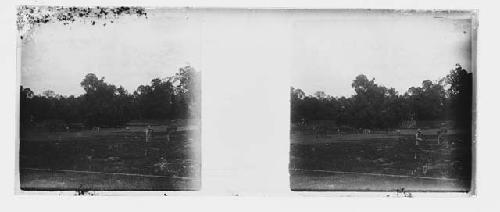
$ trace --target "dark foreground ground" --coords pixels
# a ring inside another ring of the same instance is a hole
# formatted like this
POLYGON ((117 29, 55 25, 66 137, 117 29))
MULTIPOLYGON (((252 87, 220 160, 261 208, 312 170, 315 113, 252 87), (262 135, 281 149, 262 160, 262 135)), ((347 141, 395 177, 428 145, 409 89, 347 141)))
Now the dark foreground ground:
POLYGON ((133 131, 121 129, 105 129, 97 133, 92 131, 48 133, 23 133, 20 140, 20 182, 22 190, 159 190, 198 190, 200 186, 199 140, 195 138, 196 131, 184 131, 171 134, 169 141, 166 132, 153 132, 152 142, 145 143, 145 133, 141 131, 133 131))
POLYGON ((469 191, 471 182, 471 154, 470 143, 467 143, 467 136, 457 134, 448 136, 445 143, 437 144, 437 138, 427 135, 425 143, 415 147, 415 138, 410 135, 380 135, 347 135, 316 139, 312 136, 300 135, 292 135, 290 171, 292 190, 301 191, 313 190, 320 191, 392 191, 404 189, 408 191, 444 191, 448 192, 459 191, 469 191))

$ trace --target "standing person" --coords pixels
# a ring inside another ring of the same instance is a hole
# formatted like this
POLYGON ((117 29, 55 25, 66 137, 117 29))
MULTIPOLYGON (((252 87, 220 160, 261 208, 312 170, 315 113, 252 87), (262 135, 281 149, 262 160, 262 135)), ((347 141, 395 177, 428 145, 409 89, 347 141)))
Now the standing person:
POLYGON ((166 132, 166 139, 168 143, 171 139, 171 134, 176 132, 177 131, 177 127, 172 125, 170 126, 167 125, 166 132))
POLYGON ((421 142, 425 141, 424 140, 422 131, 419 129, 417 129, 417 132, 415 136, 416 136, 416 145, 417 147, 420 143, 421 142))
POLYGON ((419 146, 422 141, 423 143, 423 135, 421 130, 419 129, 417 129, 417 133, 415 134, 415 138, 414 155, 414 159, 416 160, 420 157, 419 154, 419 149, 418 145, 419 146))
POLYGON ((401 135, 401 131, 402 130, 398 129, 397 128, 396 133, 399 137, 401 135))
MULTIPOLYGON (((145 138, 146 143, 151 142, 152 140, 152 135, 153 131, 151 127, 151 125, 148 125, 145 130, 145 136, 146 140, 145 138)), ((148 157, 148 145, 144 145, 144 149, 145 157, 148 157)))
POLYGON ((441 140, 443 140, 445 138, 447 131, 446 125, 443 123, 442 122, 441 127, 438 133, 438 144, 440 144, 441 140))
POLYGON ((439 146, 440 142, 440 141, 442 137, 442 133, 443 133, 442 129, 439 129, 437 132, 437 143, 439 146))
POLYGON ((306 122, 305 118, 302 118, 299 124, 300 127, 305 127, 306 126, 306 122))
POLYGON ((151 125, 148 125, 146 129, 145 128, 145 132, 146 142, 150 142, 152 139, 152 135, 153 131, 151 127, 151 125))
POLYGON ((169 142, 170 140, 170 129, 168 123, 165 129, 166 129, 166 141, 169 142))

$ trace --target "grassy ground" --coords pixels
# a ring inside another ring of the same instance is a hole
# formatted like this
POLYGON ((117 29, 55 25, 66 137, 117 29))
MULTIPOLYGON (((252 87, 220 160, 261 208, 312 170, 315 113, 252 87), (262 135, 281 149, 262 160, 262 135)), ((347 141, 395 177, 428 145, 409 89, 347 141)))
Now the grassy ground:
POLYGON ((126 191, 131 191, 176 190, 196 190, 200 188, 195 185, 199 184, 200 179, 166 176, 154 176, 116 173, 59 170, 25 169, 21 172, 22 186, 23 190, 31 190, 54 191, 66 190, 77 191, 117 191, 121 190, 126 191))
POLYGON ((200 182, 199 140, 196 131, 184 131, 171 134, 169 139, 166 133, 158 130, 153 133, 151 142, 145 143, 145 133, 139 130, 113 129, 103 129, 99 132, 91 131, 57 132, 23 132, 20 141, 20 174, 21 190, 76 190, 84 188, 91 188, 97 190, 195 190, 200 188, 200 182))
POLYGON ((428 135, 424 143, 415 147, 415 140, 413 135, 375 134, 367 134, 333 135, 321 138, 316 138, 310 135, 295 133, 292 136, 290 169, 291 177, 291 186, 293 190, 363 190, 390 191, 403 188, 416 191, 465 191, 470 189, 471 168, 470 149, 470 144, 466 142, 465 136, 460 134, 448 135, 446 143, 437 144, 437 136, 428 135))
POLYGON ((293 191, 386 191, 391 192, 401 190, 403 187, 405 191, 416 192, 414 191, 423 192, 429 191, 440 192, 464 192, 469 190, 464 185, 467 181, 456 179, 423 178, 417 177, 414 178, 406 176, 384 175, 374 175, 370 173, 340 172, 328 173, 312 171, 291 171, 292 175, 290 179, 293 191))

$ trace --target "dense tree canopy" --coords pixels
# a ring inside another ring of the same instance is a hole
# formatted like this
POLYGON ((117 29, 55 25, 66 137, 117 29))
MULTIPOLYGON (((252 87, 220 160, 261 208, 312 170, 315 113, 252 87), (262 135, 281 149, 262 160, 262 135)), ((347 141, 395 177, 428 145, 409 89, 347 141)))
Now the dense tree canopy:
POLYGON ((455 121, 458 125, 471 122, 472 118, 472 74, 463 69, 459 64, 447 76, 435 82, 425 79, 420 87, 411 87, 403 94, 398 94, 395 89, 376 84, 375 79, 368 79, 363 73, 357 76, 352 83, 355 94, 350 97, 342 97, 336 98, 328 95, 321 91, 316 92, 312 95, 307 95, 299 88, 291 88, 291 116, 292 122, 299 122, 305 120, 333 120, 339 125, 343 125, 355 128, 376 128, 381 129, 394 128, 400 126, 402 122, 410 120, 427 121, 437 121, 450 120, 455 121))
POLYGON ((472 112, 473 96, 473 78, 472 73, 469 73, 458 64, 457 64, 455 68, 446 76, 445 80, 450 86, 448 90, 450 106, 450 112, 452 116, 457 118, 457 122, 462 125, 466 128, 470 128, 472 123, 471 123, 473 111, 472 112))
POLYGON ((131 120, 162 120, 196 118, 200 117, 199 107, 201 100, 199 89, 199 77, 200 73, 190 66, 179 68, 178 73, 163 80, 159 78, 152 79, 151 84, 147 85, 141 85, 131 94, 123 88, 106 82, 104 77, 99 78, 93 73, 86 74, 80 84, 85 93, 77 97, 72 96, 66 97, 57 94, 53 91, 43 91, 41 95, 35 95, 31 89, 21 86, 20 95, 20 118, 22 127, 32 127, 43 122, 56 128, 73 123, 81 123, 88 127, 101 126, 117 126, 122 125, 131 120))
MULTIPOLYGON (((308 95, 299 88, 291 88, 291 116, 292 122, 299 122, 305 120, 334 120, 337 124, 357 128, 396 128, 404 121, 410 120, 429 121, 454 120, 458 126, 470 128, 472 117, 472 75, 458 64, 447 76, 435 82, 425 79, 420 87, 411 87, 403 94, 398 94, 394 88, 389 88, 377 84, 374 78, 369 80, 365 75, 360 74, 353 80, 352 84, 355 94, 350 97, 333 97, 321 91, 308 95)), ((132 94, 127 92, 123 87, 110 84, 106 82, 104 77, 99 78, 93 73, 87 74, 80 83, 85 93, 79 97, 71 96, 65 97, 48 90, 37 96, 30 88, 20 87, 20 119, 22 127, 28 127, 42 122, 73 123, 82 123, 89 127, 96 126, 116 126, 121 125, 131 120, 160 120, 173 119, 200 118, 201 102, 200 73, 190 66, 180 68, 175 75, 162 79, 158 78, 152 79, 150 84, 138 86, 132 94)))

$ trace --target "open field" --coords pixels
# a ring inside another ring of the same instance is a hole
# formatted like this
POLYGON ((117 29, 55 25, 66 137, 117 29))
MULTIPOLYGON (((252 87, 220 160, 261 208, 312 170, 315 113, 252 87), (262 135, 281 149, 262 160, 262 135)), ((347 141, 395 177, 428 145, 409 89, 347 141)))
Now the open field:
POLYGON ((351 190, 392 191, 403 188, 408 191, 466 191, 470 189, 471 162, 470 143, 466 142, 465 135, 459 134, 447 135, 445 143, 437 144, 437 135, 427 135, 423 143, 416 147, 414 135, 409 134, 361 134, 331 135, 318 138, 306 133, 294 132, 291 137, 290 173, 292 190, 351 190))
POLYGON ((83 189, 94 190, 198 190, 200 185, 199 132, 195 130, 183 131, 168 134, 160 129, 165 127, 157 126, 158 130, 154 131, 150 142, 145 143, 145 132, 139 128, 135 129, 127 128, 102 129, 98 132, 89 130, 66 132, 23 132, 20 139, 20 174, 21 190, 79 190, 83 189))
POLYGON ((292 177, 290 179, 293 186, 292 190, 299 191, 387 191, 389 192, 401 190, 403 187, 405 191, 420 192, 432 191, 439 192, 464 192, 468 190, 465 185, 466 181, 458 179, 435 178, 429 177, 417 177, 401 175, 390 175, 369 173, 343 172, 315 170, 291 170, 292 177))

